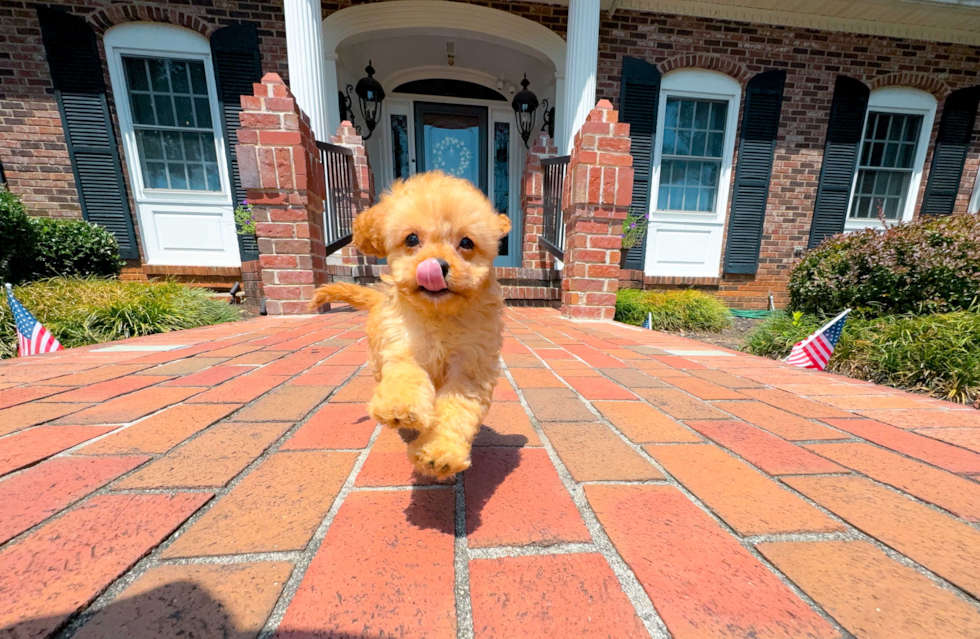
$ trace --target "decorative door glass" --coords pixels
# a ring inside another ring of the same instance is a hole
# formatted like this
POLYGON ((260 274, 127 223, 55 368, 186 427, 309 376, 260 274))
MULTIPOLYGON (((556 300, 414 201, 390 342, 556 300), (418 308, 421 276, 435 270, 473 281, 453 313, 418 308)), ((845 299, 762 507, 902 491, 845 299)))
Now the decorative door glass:
POLYGON ((487 139, 487 113, 486 108, 416 102, 416 115, 417 149, 421 149, 421 163, 420 170, 438 170, 469 181, 487 193, 486 159, 487 139))

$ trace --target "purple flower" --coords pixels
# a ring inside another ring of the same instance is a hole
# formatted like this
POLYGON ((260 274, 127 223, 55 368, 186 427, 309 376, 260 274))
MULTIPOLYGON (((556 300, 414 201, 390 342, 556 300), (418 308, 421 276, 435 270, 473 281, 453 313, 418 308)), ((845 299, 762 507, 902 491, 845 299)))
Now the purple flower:
POLYGON ((631 229, 635 229, 636 227, 636 222, 632 222, 630 226, 631 229))

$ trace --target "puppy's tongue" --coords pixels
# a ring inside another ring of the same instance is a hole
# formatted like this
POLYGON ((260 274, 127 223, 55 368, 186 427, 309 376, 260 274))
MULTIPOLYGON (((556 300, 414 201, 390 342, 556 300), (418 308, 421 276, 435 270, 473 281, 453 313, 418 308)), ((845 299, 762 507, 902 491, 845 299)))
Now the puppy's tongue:
POLYGON ((419 264, 417 268, 417 283, 422 287, 433 292, 438 292, 448 288, 442 272, 442 267, 436 258, 428 258, 419 264))

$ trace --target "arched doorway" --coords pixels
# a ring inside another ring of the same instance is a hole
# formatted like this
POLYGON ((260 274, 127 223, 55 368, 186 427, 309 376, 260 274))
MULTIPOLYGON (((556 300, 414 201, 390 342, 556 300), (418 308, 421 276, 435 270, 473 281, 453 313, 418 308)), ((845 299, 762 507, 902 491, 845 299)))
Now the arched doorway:
MULTIPOLYGON (((330 88, 335 85, 340 92, 363 76, 369 60, 386 93, 381 120, 366 144, 379 193, 395 179, 408 177, 416 172, 437 168, 471 181, 486 193, 498 210, 511 216, 515 230, 502 246, 498 266, 519 266, 521 262, 521 240, 520 181, 526 150, 516 125, 510 103, 525 73, 537 98, 561 110, 555 96, 563 96, 564 39, 544 26, 505 12, 472 5, 428 0, 405 0, 398 2, 361 5, 339 11, 324 20, 323 29, 329 127, 334 127, 341 119, 342 100, 331 98, 330 88)), ((543 107, 538 111, 534 136, 543 123, 543 107)), ((360 116, 355 104, 355 120, 360 116)))

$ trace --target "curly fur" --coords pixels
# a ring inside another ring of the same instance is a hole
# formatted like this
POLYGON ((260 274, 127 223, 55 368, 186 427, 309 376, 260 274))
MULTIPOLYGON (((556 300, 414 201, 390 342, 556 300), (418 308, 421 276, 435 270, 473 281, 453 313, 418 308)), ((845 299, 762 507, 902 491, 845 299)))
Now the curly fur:
POLYGON ((502 340, 503 298, 492 267, 500 241, 510 230, 509 217, 497 214, 485 196, 468 182, 434 171, 396 182, 374 207, 360 214, 354 221, 353 240, 359 251, 388 259, 391 276, 384 276, 380 290, 340 283, 319 287, 312 305, 341 300, 369 312, 367 326, 371 364, 378 384, 368 408, 371 416, 389 427, 417 429, 419 436, 409 444, 409 457, 419 472, 444 478, 469 468, 471 445, 489 409, 493 390, 499 376, 499 356, 502 340), (415 271, 422 261, 434 257, 448 262, 447 292, 435 295, 419 287, 415 271), (407 247, 406 238, 413 233, 421 240, 417 247, 407 247), (464 236, 473 240, 474 248, 469 250, 459 247, 464 236))

